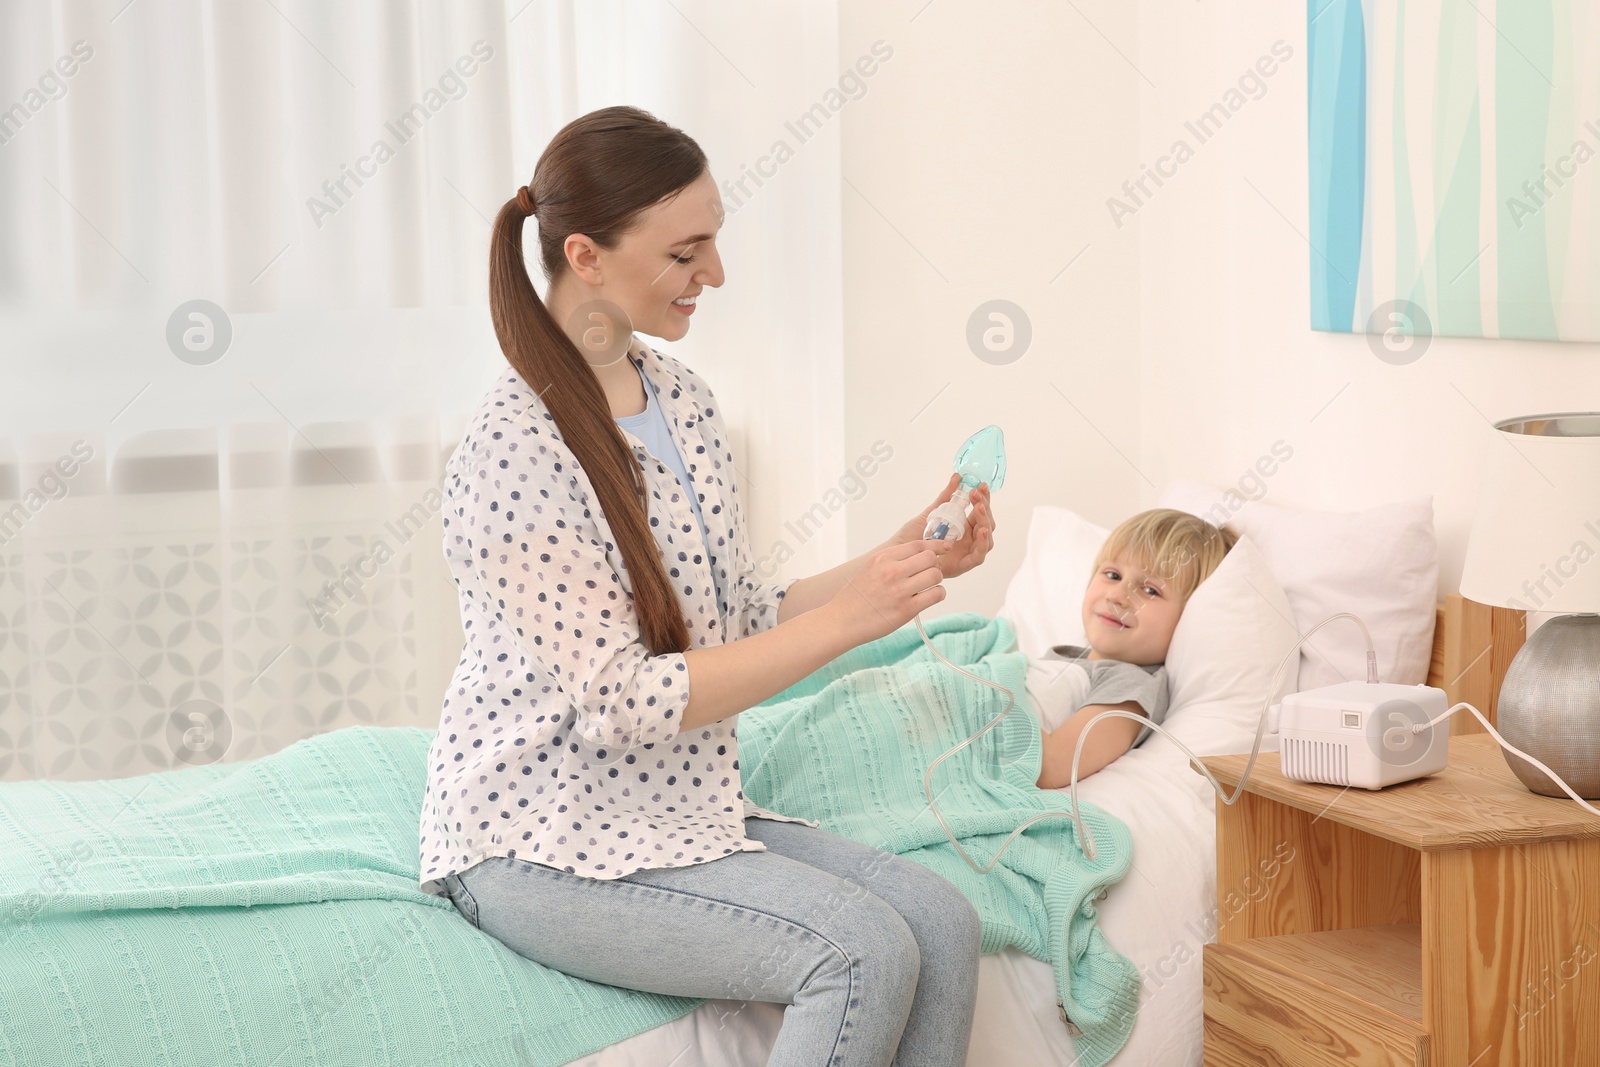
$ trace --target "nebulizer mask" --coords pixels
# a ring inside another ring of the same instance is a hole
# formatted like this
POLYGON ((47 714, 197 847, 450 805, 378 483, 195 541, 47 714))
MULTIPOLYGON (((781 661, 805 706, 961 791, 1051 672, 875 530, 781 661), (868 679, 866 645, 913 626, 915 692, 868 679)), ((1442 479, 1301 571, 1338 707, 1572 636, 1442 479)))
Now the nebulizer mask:
MULTIPOLYGON (((1396 768, 1417 752, 1429 752, 1436 743, 1442 751, 1449 734, 1441 725, 1460 709, 1472 712, 1498 744, 1544 772, 1575 801, 1592 814, 1600 814, 1544 764, 1509 744, 1478 709, 1462 701, 1442 712, 1395 717, 1393 706, 1421 707, 1422 695, 1433 695, 1441 708, 1446 702, 1443 691, 1424 686, 1408 687, 1379 682, 1374 644, 1364 622, 1351 612, 1340 612, 1325 617, 1300 637, 1278 663, 1263 703, 1252 748, 1236 786, 1229 794, 1195 753, 1163 727, 1140 714, 1109 707, 1085 723, 1076 740, 1070 779, 1070 809, 1041 811, 1018 825, 1001 843, 994 856, 981 866, 966 852, 939 809, 931 783, 938 767, 1001 723, 1016 703, 1012 690, 952 663, 935 648, 917 616, 917 630, 933 655, 955 671, 1006 694, 1007 705, 989 722, 932 761, 924 773, 924 789, 929 808, 960 857, 977 873, 988 874, 1014 839, 1030 826, 1045 819, 1062 818, 1073 820, 1078 846, 1088 860, 1095 860, 1098 850, 1079 812, 1078 775, 1080 758, 1089 732, 1105 718, 1127 718, 1162 735, 1186 755, 1226 806, 1234 804, 1243 793, 1267 733, 1279 734, 1303 744, 1298 735, 1311 733, 1301 713, 1291 729, 1287 717, 1296 696, 1317 715, 1317 697, 1337 694, 1344 705, 1342 727, 1371 724, 1376 731, 1377 759, 1367 761, 1389 772, 1368 782, 1332 777, 1285 762, 1284 775, 1296 780, 1373 788, 1443 768, 1443 761, 1396 768), (1297 694, 1274 706, 1273 699, 1290 664, 1298 660, 1300 648, 1322 627, 1344 618, 1359 626, 1366 643, 1366 681, 1297 694), (1356 701, 1343 689, 1367 690, 1367 699, 1356 701), (1352 706, 1367 707, 1374 715, 1348 709, 1352 706)), ((1006 467, 1002 431, 992 424, 970 437, 956 454, 955 469, 962 481, 949 499, 931 512, 922 537, 926 540, 955 540, 965 535, 970 492, 986 481, 992 491, 1003 486, 1006 467)))

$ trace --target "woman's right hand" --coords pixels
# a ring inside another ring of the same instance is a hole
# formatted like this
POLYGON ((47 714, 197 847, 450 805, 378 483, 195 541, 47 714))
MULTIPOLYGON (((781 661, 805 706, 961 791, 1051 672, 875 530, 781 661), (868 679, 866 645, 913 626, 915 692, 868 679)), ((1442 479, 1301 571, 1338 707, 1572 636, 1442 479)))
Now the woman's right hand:
POLYGON ((904 625, 926 608, 943 600, 946 592, 942 584, 943 574, 938 564, 938 557, 952 548, 952 541, 918 540, 883 547, 872 554, 858 572, 844 584, 828 605, 838 619, 843 632, 852 636, 855 645, 888 635, 904 625))

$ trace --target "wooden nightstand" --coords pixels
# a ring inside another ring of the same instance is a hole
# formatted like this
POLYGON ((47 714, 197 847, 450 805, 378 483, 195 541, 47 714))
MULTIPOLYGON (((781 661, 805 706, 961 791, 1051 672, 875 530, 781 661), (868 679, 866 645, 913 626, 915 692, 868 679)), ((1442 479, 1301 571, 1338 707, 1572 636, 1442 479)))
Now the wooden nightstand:
MULTIPOLYGON (((1262 753, 1244 794, 1233 807, 1217 803, 1218 942, 1203 949, 1205 1067, 1405 1064, 1437 1067, 1568 1067, 1600 1064, 1600 820, 1570 801, 1531 794, 1512 774, 1492 737, 1472 734, 1452 737, 1449 767, 1436 775, 1376 792, 1294 782, 1282 777, 1277 753, 1262 753)), ((1243 755, 1206 758, 1204 762, 1231 792, 1246 762, 1243 755)))

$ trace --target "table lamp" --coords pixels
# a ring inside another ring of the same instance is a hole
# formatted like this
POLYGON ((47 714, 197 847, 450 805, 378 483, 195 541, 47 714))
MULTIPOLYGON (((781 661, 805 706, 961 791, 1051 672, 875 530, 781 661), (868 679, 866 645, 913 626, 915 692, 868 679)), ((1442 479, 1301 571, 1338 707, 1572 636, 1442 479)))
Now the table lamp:
MULTIPOLYGON (((1559 613, 1532 632, 1508 668, 1498 699, 1497 728, 1508 742, 1547 765, 1585 799, 1600 798, 1600 411, 1513 417, 1494 424, 1497 439, 1489 447, 1475 516, 1471 527, 1460 586, 1463 597, 1484 604, 1523 610, 1559 613)), ((1533 793, 1566 796, 1554 782, 1527 761, 1506 752, 1507 765, 1533 793)))

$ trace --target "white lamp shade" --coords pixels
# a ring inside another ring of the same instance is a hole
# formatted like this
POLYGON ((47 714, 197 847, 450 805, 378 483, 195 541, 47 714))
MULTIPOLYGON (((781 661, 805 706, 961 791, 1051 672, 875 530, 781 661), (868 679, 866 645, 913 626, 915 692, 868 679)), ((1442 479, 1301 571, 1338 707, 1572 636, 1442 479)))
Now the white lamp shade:
POLYGON ((1600 413, 1563 413, 1506 419, 1494 424, 1497 438, 1488 449, 1476 513, 1469 535, 1460 594, 1478 603, 1526 610, 1563 613, 1600 612, 1600 413))

